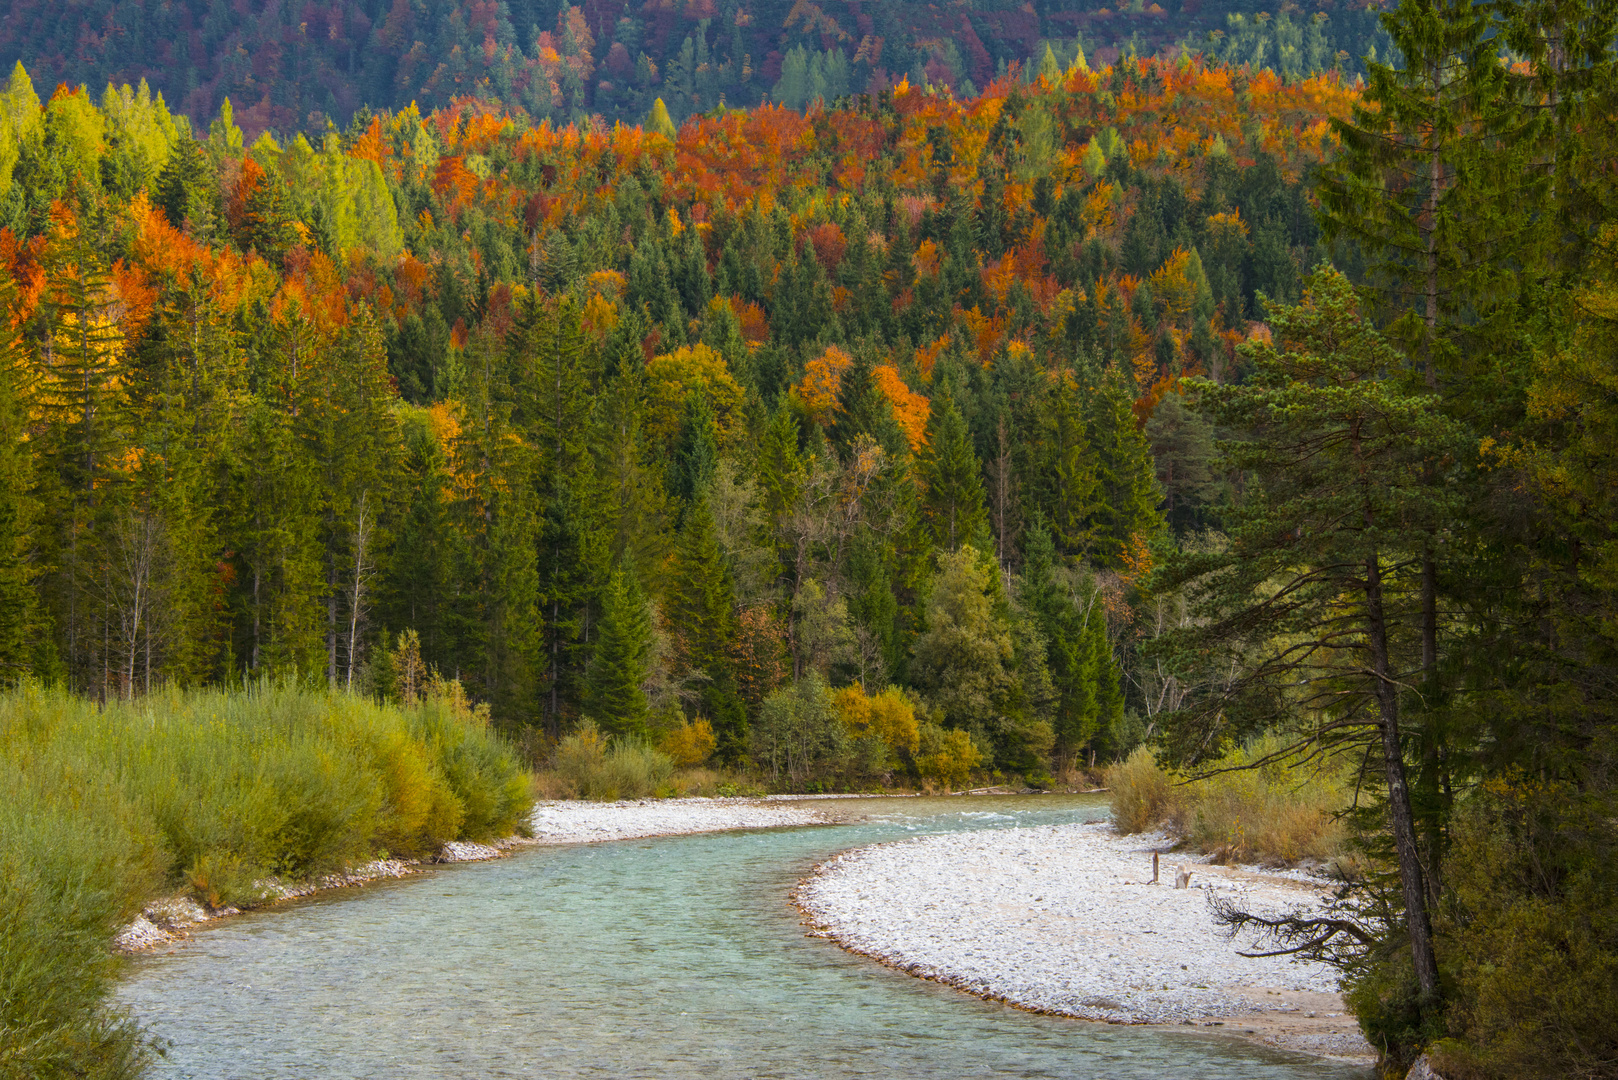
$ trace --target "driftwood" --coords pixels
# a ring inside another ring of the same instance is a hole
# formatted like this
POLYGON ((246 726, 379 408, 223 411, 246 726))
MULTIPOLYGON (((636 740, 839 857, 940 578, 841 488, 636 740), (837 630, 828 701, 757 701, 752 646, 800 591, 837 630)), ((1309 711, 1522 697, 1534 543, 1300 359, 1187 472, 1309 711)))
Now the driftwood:
POLYGON ((1175 888, 1180 889, 1188 888, 1193 871, 1186 867, 1182 866, 1179 870, 1176 879, 1175 888))
POLYGON ((1153 873, 1152 878, 1149 884, 1158 884, 1159 880, 1159 853, 1153 852, 1152 857, 1153 873))

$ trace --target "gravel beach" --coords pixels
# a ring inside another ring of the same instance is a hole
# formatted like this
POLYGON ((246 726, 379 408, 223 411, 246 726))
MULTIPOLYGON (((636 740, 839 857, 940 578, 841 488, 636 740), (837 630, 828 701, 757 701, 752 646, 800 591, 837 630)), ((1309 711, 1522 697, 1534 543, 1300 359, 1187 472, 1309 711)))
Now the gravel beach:
POLYGON ((913 974, 1029 1010, 1118 1023, 1176 1024, 1215 1028, 1287 1049, 1356 1061, 1375 1057, 1336 993, 1335 974, 1325 967, 1281 958, 1248 959, 1214 926, 1207 904, 1210 891, 1237 898, 1252 910, 1278 911, 1317 901, 1323 887, 1302 873, 1204 865, 1193 856, 1162 855, 1160 884, 1150 885, 1153 850, 1166 850, 1173 841, 1161 835, 1118 837, 1106 823, 944 834, 859 849, 828 860, 800 885, 795 900, 816 930, 847 948, 913 974), (1175 888, 1176 871, 1183 866, 1192 871, 1189 888, 1175 888))
POLYGON ((684 798, 680 799, 652 799, 606 803, 556 801, 539 803, 530 820, 534 844, 569 844, 733 830, 825 824, 829 818, 812 808, 770 800, 743 798, 684 798))

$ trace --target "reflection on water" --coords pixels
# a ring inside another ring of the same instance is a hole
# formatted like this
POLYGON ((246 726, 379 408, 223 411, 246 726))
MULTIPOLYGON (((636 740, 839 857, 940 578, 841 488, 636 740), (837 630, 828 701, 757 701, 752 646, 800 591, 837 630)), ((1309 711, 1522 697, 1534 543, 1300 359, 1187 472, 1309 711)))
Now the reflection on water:
POLYGON ((1106 812, 1094 797, 1035 796, 1012 798, 934 799, 828 801, 817 805, 844 820, 836 826, 531 849, 499 863, 446 867, 414 880, 346 890, 206 930, 178 952, 137 960, 121 992, 127 1006, 172 1046, 157 1075, 176 1078, 407 1077, 1036 1077, 1359 1078, 1370 1073, 1272 1052, 1220 1036, 1110 1026, 1030 1015, 893 972, 805 934, 785 895, 813 863, 848 847, 932 832, 1091 820, 1106 812))

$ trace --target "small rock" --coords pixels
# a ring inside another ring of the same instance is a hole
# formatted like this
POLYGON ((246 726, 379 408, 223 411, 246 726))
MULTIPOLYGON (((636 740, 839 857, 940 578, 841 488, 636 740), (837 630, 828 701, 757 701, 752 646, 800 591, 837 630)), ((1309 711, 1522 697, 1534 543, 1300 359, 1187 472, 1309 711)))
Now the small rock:
POLYGON ((1433 1070, 1428 1057, 1424 1054, 1414 1063, 1406 1075, 1406 1080, 1443 1080, 1442 1076, 1433 1070))

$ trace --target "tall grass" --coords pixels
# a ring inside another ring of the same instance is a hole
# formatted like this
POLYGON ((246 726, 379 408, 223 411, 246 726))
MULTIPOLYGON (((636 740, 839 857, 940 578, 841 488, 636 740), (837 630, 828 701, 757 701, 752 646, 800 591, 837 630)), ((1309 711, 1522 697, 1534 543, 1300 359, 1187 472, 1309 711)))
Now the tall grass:
POLYGON ((420 855, 451 839, 491 837, 513 831, 531 806, 528 780, 503 742, 452 695, 403 709, 336 694, 265 685, 243 691, 168 692, 107 706, 32 686, 0 694, 0 1077, 75 1076, 117 1078, 138 1075, 145 1054, 137 1030, 103 1006, 115 969, 111 937, 159 892, 184 888, 211 905, 252 902, 262 895, 253 882, 272 876, 306 878, 381 854, 420 855))
POLYGON ((1346 768, 1338 764, 1284 760, 1254 765, 1282 747, 1277 740, 1261 740, 1248 747, 1235 750, 1211 766, 1225 771, 1190 782, 1159 767, 1148 748, 1138 748, 1128 759, 1106 770, 1106 784, 1111 790, 1115 828, 1128 835, 1160 826, 1199 850, 1211 852, 1220 858, 1245 862, 1294 863, 1304 859, 1330 859, 1342 853, 1347 833, 1334 813, 1349 804, 1351 783, 1346 768))

